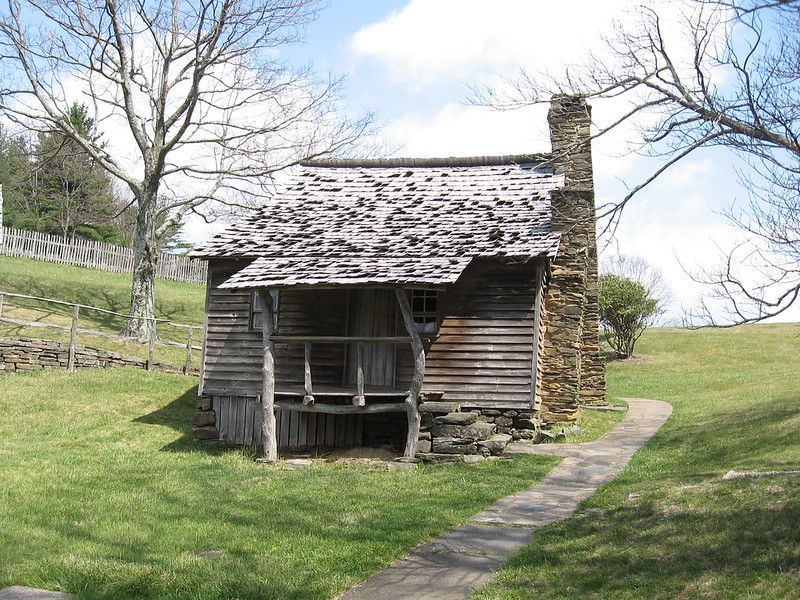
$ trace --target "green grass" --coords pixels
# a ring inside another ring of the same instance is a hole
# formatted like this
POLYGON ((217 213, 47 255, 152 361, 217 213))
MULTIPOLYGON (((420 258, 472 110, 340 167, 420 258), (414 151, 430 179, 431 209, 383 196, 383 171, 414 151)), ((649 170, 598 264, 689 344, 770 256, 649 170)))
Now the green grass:
MULTIPOLYGON (((558 440, 556 443, 583 443, 596 440, 610 431, 618 422, 624 418, 626 412, 605 411, 581 408, 578 412, 577 424, 580 429, 576 432, 570 432, 567 426, 567 436, 558 440)), ((627 406, 626 402, 617 399, 613 399, 608 403, 614 406, 627 406)), ((562 429, 559 427, 555 427, 554 430, 562 429)))
POLYGON ((78 598, 331 598, 404 553, 416 543, 464 520, 495 499, 534 484, 558 461, 547 457, 422 468, 412 471, 390 471, 326 464, 293 471, 257 465, 248 450, 201 446, 189 439, 196 392, 195 379, 128 369, 28 373, 0 377, 0 585, 19 584, 75 592, 78 598), (197 551, 222 550, 223 558, 200 558, 197 551))
POLYGON ((638 452, 620 476, 584 503, 577 517, 539 530, 530 545, 513 557, 488 586, 474 595, 477 599, 556 598, 800 598, 800 478, 721 480, 722 475, 731 468, 775 470, 800 468, 800 325, 761 325, 735 329, 690 331, 667 329, 648 331, 637 347, 643 360, 611 362, 608 371, 609 393, 614 397, 647 397, 665 400, 674 406, 673 416, 648 444, 638 452))
MULTIPOLYGON (((88 305, 125 314, 129 307, 131 284, 131 275, 110 273, 98 270, 17 258, 0 256, 0 290, 88 305)), ((206 286, 156 279, 156 316, 177 322, 202 324, 206 286)))
MULTIPOLYGON (((125 314, 129 305, 131 282, 131 275, 109 273, 98 270, 17 258, 0 256, 0 291, 16 293, 77 303, 125 314)), ((156 316, 180 323, 202 325, 206 286, 156 279, 156 316)), ((30 300, 6 297, 3 304, 3 316, 20 320, 69 325, 71 321, 71 308, 30 300)), ((133 357, 147 358, 148 345, 135 342, 125 342, 82 333, 78 340, 79 344, 117 352, 133 357)), ((57 329, 0 323, 0 336, 42 338, 68 342, 69 332, 57 329)), ((111 333, 119 332, 123 326, 125 318, 82 309, 80 317, 80 327, 111 333)), ((155 357, 156 361, 180 365, 184 363, 185 351, 175 348, 157 347, 155 357)), ((159 339, 186 343, 185 329, 159 324, 159 339)), ((195 364, 200 354, 195 353, 195 364)))

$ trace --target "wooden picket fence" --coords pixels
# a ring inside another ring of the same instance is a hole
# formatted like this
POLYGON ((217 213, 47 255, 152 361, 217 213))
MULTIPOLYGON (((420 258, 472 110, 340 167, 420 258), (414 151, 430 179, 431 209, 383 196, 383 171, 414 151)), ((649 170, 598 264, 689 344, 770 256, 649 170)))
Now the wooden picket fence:
MULTIPOLYGON (((79 238, 69 239, 44 233, 2 227, 0 253, 12 257, 19 257, 92 268, 115 273, 132 273, 134 254, 133 249, 79 238)), ((187 256, 161 253, 157 265, 156 276, 163 279, 184 282, 206 284, 207 264, 199 260, 191 260, 187 256)))

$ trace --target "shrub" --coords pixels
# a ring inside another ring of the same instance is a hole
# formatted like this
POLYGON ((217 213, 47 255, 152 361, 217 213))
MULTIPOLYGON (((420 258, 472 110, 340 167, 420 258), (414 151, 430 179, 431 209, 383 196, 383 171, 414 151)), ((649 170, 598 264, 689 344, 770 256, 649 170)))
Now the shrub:
POLYGON ((651 296, 643 284, 618 274, 607 273, 599 277, 599 316, 605 338, 620 359, 632 356, 636 342, 645 330, 660 312, 659 301, 651 296))

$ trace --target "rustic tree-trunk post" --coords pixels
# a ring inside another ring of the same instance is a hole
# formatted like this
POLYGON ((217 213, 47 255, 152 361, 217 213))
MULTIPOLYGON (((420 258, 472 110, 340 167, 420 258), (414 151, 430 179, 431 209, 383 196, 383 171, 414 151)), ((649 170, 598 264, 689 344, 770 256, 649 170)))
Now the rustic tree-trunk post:
POLYGON ((352 399, 352 404, 356 406, 362 407, 366 405, 365 391, 364 362, 364 345, 362 341, 357 341, 357 363, 356 378, 357 390, 356 394, 352 399))
POLYGON ((188 374, 190 370, 191 366, 192 356, 193 332, 193 328, 189 326, 188 332, 186 350, 186 356, 183 371, 184 374, 188 374))
POLYGON ((3 306, 4 296, 1 292, 0 294, 0 319, 2 319, 3 306))
POLYGON ((421 422, 418 405, 419 396, 423 381, 425 366, 425 356, 424 347, 415 325, 406 290, 397 287, 396 295, 401 311, 405 327, 411 339, 411 344, 414 356, 414 370, 408 395, 406 399, 408 420, 408 430, 406 446, 404 456, 411 459, 416 455, 420 426, 421 422))
POLYGON ((75 364, 77 345, 77 337, 79 313, 80 307, 77 305, 73 305, 72 318, 70 332, 70 337, 68 355, 68 370, 72 373, 75 369, 75 364))
POLYGON ((311 342, 304 342, 304 388, 305 394, 302 402, 305 405, 313 405, 315 401, 313 394, 311 371, 310 361, 311 362, 311 342))
POLYGON ((263 449, 263 460, 269 462, 276 461, 278 453, 277 449, 276 422, 274 410, 275 375, 274 352, 274 345, 271 339, 274 329, 274 316, 271 292, 265 288, 260 288, 258 292, 262 307, 261 319, 262 323, 263 354, 262 373, 263 382, 262 393, 262 427, 263 449))

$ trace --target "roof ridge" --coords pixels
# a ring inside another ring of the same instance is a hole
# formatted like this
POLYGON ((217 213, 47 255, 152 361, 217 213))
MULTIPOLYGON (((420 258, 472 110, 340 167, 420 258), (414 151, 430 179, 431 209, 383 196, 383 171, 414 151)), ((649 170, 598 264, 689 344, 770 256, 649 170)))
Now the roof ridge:
POLYGON ((332 158, 301 161, 300 166, 327 168, 389 168, 412 167, 458 167, 515 165, 524 164, 535 164, 540 165, 549 163, 552 159, 552 153, 530 153, 528 154, 490 155, 479 156, 419 158, 411 157, 383 158, 332 158))

